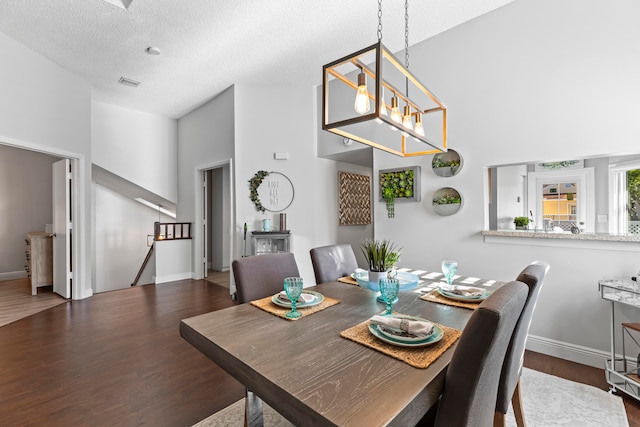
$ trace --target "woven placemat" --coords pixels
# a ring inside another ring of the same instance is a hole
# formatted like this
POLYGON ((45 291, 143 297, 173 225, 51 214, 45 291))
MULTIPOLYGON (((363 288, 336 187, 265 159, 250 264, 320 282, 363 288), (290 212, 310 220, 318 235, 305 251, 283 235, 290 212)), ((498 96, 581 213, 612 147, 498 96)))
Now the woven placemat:
POLYGON ((385 354, 400 360, 414 367, 423 369, 426 368, 445 352, 460 336, 462 331, 437 324, 443 331, 443 338, 438 342, 432 345, 424 347, 401 347, 392 345, 378 339, 369 330, 369 320, 368 320, 343 331, 339 334, 343 337, 381 352, 385 354))
POLYGON ((323 302, 314 306, 303 308, 296 308, 303 316, 294 319, 286 317, 286 313, 292 311, 288 308, 279 306, 272 302, 272 297, 270 296, 258 300, 250 301, 251 304, 269 313, 288 320, 297 320, 339 303, 339 300, 325 296, 323 302))
POLYGON ((346 276, 338 279, 339 282, 345 283, 353 285, 358 285, 357 281, 353 278, 350 276, 346 276))
POLYGON ((420 297, 421 299, 432 302, 470 309, 474 310, 477 306, 478 308, 479 302, 473 303, 453 300, 445 297, 440 294, 437 289, 436 289, 420 297))

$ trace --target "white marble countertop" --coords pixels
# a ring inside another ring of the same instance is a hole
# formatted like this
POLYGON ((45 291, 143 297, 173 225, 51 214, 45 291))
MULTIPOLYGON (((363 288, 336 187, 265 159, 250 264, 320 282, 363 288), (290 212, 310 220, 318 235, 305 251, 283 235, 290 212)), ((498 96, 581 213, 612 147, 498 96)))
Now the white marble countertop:
POLYGON ((525 238, 552 239, 591 241, 634 242, 640 242, 640 235, 616 235, 604 233, 584 233, 574 234, 566 232, 564 233, 550 232, 527 230, 482 230, 482 236, 510 237, 525 238))

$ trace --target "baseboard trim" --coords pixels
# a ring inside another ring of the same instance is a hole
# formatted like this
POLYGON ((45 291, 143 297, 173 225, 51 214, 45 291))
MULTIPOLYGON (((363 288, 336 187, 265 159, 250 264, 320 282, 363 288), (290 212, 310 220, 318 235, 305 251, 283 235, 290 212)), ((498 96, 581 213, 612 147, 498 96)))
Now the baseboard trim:
POLYGON ((19 270, 21 271, 16 271, 10 272, 0 273, 0 281, 11 280, 26 278, 27 278, 27 272, 23 270, 19 270))
POLYGON ((190 272, 185 272, 187 273, 182 273, 164 276, 156 276, 155 279, 155 284, 159 284, 169 282, 183 280, 192 278, 192 273, 190 272))
POLYGON ((610 352, 606 352, 590 348, 533 335, 529 335, 526 346, 527 349, 533 351, 598 368, 604 369, 607 361, 611 356, 610 352))

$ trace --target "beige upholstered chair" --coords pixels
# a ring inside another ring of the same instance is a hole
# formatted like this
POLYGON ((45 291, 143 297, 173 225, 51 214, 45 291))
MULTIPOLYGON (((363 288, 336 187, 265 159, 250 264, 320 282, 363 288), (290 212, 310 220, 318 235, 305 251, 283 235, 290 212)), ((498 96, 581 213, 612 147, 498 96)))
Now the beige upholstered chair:
POLYGON ((333 245, 314 248, 310 250, 311 259, 314 271, 316 283, 322 283, 336 280, 340 278, 351 274, 358 268, 357 261, 351 245, 344 244, 333 245))
POLYGON ((272 295, 283 290, 285 277, 299 277, 299 271, 293 253, 273 253, 252 256, 233 260, 232 265, 236 288, 236 294, 238 303, 243 303, 262 298, 272 295))
POLYGON ((506 425, 505 417, 508 411, 510 402, 512 403, 517 426, 522 427, 526 426, 522 404, 520 382, 526 341, 535 306, 546 275, 549 269, 549 263, 542 261, 535 261, 524 269, 518 276, 516 280, 525 283, 529 289, 527 301, 515 329, 505 357, 500 380, 494 418, 494 426, 501 427, 506 425))
POLYGON ((449 365, 446 374, 443 393, 436 408, 421 420, 418 426, 433 425, 440 427, 460 427, 473 426, 486 427, 492 424, 499 380, 505 354, 516 324, 522 312, 528 293, 528 288, 524 283, 512 281, 499 288, 477 307, 463 331, 449 365))

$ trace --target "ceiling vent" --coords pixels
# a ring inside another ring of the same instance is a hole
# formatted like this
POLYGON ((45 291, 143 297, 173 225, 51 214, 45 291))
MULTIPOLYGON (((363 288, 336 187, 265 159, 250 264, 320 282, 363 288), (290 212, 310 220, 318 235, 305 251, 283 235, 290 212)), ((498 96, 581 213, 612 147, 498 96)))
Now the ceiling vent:
POLYGON ((126 10, 128 9, 133 0, 103 0, 106 2, 123 9, 126 10))
POLYGON ((124 77, 120 77, 119 81, 117 82, 123 85, 135 88, 137 88, 141 83, 137 81, 124 77))

